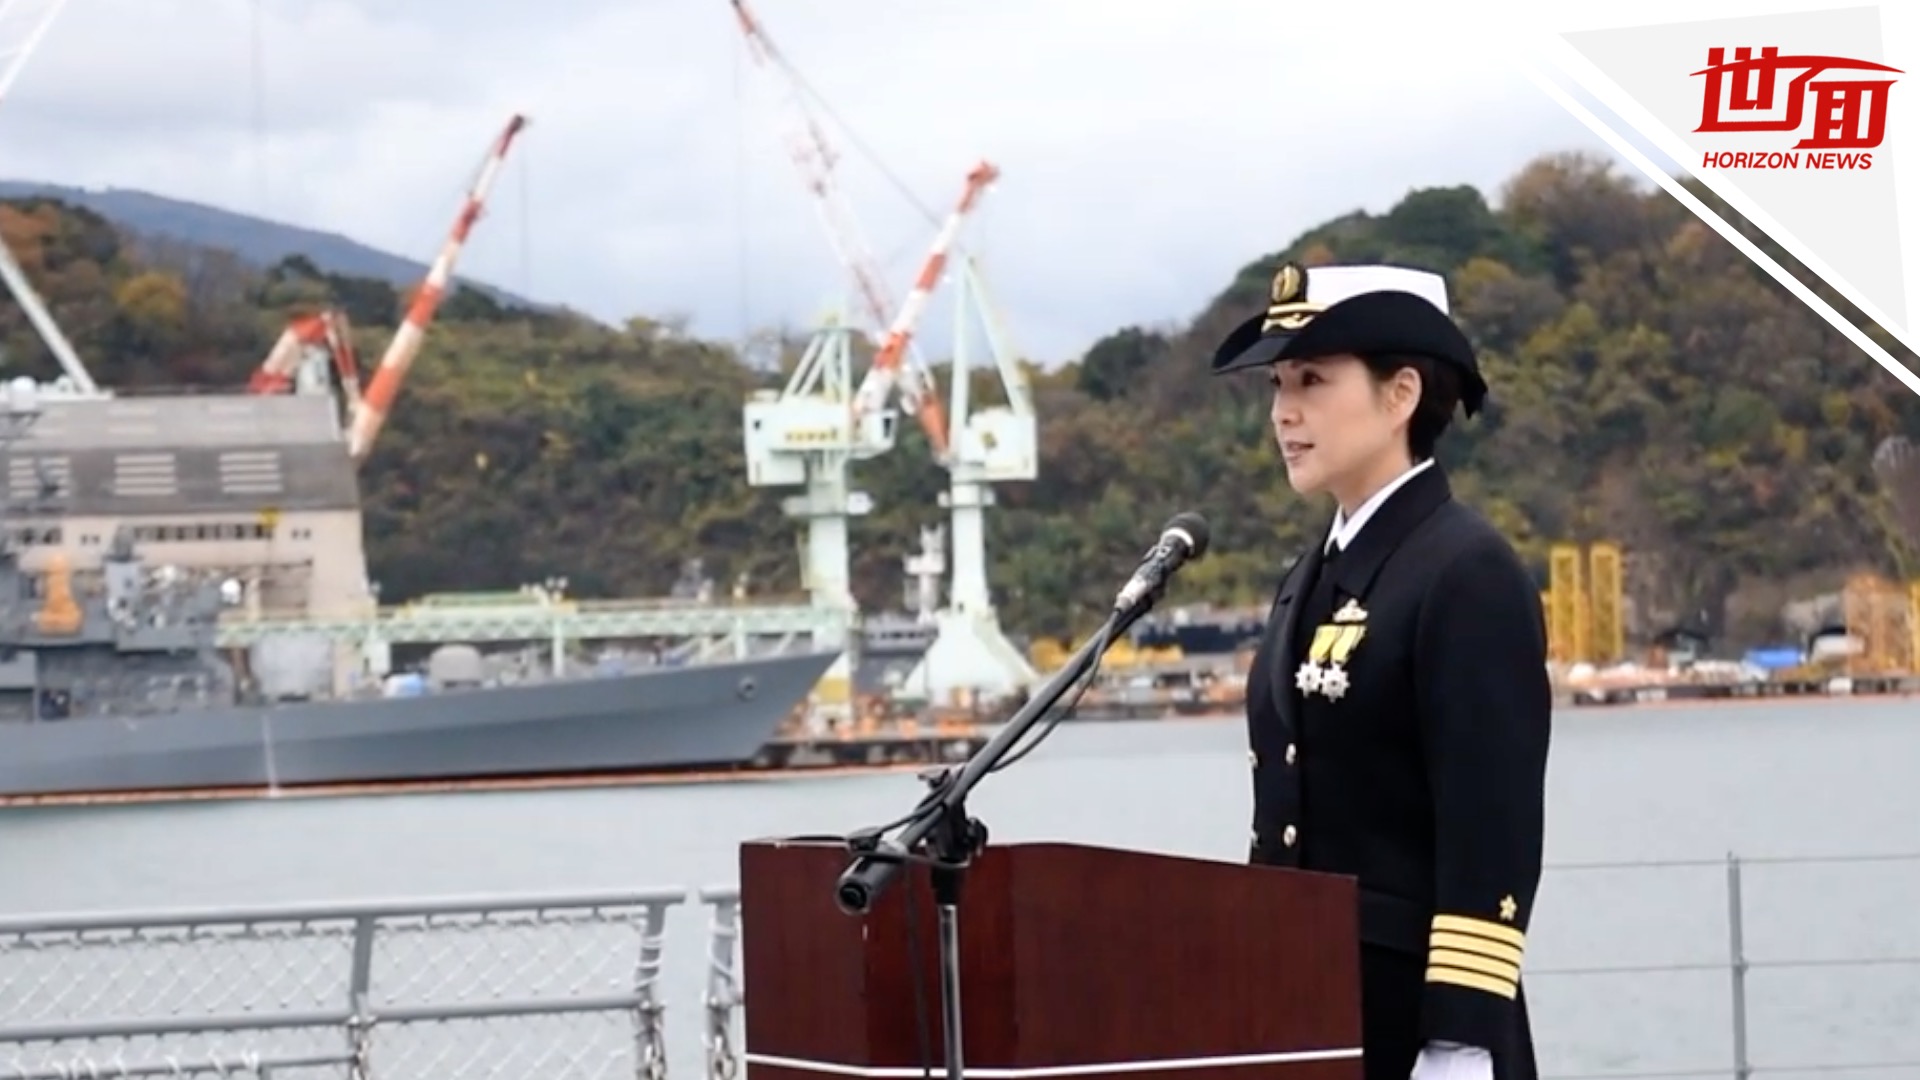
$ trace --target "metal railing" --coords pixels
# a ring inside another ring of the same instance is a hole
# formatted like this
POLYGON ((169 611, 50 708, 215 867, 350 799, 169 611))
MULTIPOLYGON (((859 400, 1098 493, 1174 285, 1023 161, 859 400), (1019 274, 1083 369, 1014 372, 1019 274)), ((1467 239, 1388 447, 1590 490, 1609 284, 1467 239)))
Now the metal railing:
POLYGON ((666 1048, 658 983, 668 911, 688 898, 677 890, 499 899, 193 911, 0 920, 0 1075, 23 1080, 241 1073, 266 1079, 317 1073, 354 1080, 484 1076, 557 1078, 614 1075, 663 1080, 666 1048), (523 1030, 503 1038, 493 1020, 518 1020, 523 1030))
MULTIPOLYGON (((1760 1076, 1870 1074, 1920 1076, 1920 986, 1911 974, 1903 988, 1911 1003, 1904 1016, 1897 1002, 1864 1000, 1852 1003, 1862 1015, 1880 1011, 1894 1030, 1908 1034, 1908 1046, 1882 1057, 1824 1051, 1809 1059, 1805 1054, 1755 1055, 1756 1010, 1751 993, 1754 974, 1898 968, 1920 973, 1920 853, 1786 857, 1743 857, 1731 853, 1723 859, 1571 863, 1548 866, 1547 874, 1566 905, 1564 889, 1581 887, 1588 876, 1610 872, 1631 873, 1643 882, 1649 872, 1709 871, 1723 877, 1725 908, 1724 954, 1693 958, 1537 966, 1528 965, 1528 995, 1538 998, 1543 987, 1550 993, 1564 979, 1720 974, 1725 978, 1726 1036, 1723 1059, 1685 1063, 1639 1065, 1603 1071, 1555 1071, 1548 1056, 1542 1080, 1655 1080, 1661 1078, 1718 1077, 1745 1080, 1760 1076), (1752 874, 1770 868, 1819 869, 1820 878, 1800 885, 1811 890, 1814 903, 1790 903, 1778 914, 1767 910, 1780 936, 1797 943, 1791 950, 1756 949, 1751 929, 1757 909, 1749 895, 1752 874), (1910 884, 1874 894, 1894 919, 1877 921, 1836 901, 1862 893, 1837 876, 1839 868, 1860 868, 1902 866, 1917 874, 1910 884), (1822 936, 1844 936, 1871 924, 1883 930, 1871 952, 1854 947, 1851 955, 1816 955, 1798 950, 1822 936)), ((1827 1029, 1826 1046, 1853 1046, 1861 1040, 1858 1032, 1838 1033, 1852 1018, 1835 1016, 1830 1006, 1817 1024, 1827 1029)), ((1632 1045, 1630 1032, 1626 1044, 1615 1048, 1618 1054, 1649 1055, 1660 1047, 1632 1045)), ((1787 1002, 1804 1001, 1805 981, 1786 991, 1787 1002)), ((1586 897, 1588 906, 1604 907, 1606 900, 1586 897)))
POLYGON ((295 634, 360 645, 373 641, 395 644, 423 644, 456 641, 486 642, 577 641, 652 637, 717 637, 737 639, 807 635, 843 628, 844 618, 832 611, 803 604, 674 605, 648 601, 606 601, 583 604, 577 609, 508 608, 385 609, 367 616, 249 615, 240 611, 223 616, 217 627, 217 640, 222 647, 244 647, 282 635, 295 634))
MULTIPOLYGON (((738 1080, 743 1074, 736 1034, 746 998, 735 960, 742 927, 733 888, 440 901, 0 919, 0 1080, 43 1080, 227 1073, 277 1080, 323 1076, 357 1080, 614 1077, 664 1080, 669 1069, 668 1000, 695 1001, 691 966, 684 994, 662 987, 668 914, 680 905, 703 908, 709 925, 682 930, 705 938, 698 979, 699 1056, 673 1059, 713 1080, 738 1080)), ((1656 1078, 1863 1074, 1920 1076, 1920 1050, 1839 1054, 1831 1047, 1858 1045, 1859 1036, 1836 1033, 1831 1001, 1811 1020, 1822 1032, 1801 1055, 1756 1045, 1755 1030, 1775 1034, 1796 1018, 1773 1016, 1751 994, 1757 974, 1799 972, 1784 996, 1790 1008, 1820 972, 1920 968, 1920 885, 1848 890, 1842 868, 1900 865, 1920 873, 1916 855, 1560 864, 1547 871, 1555 922, 1617 923, 1530 947, 1528 994, 1546 1080, 1652 1080, 1656 1078), (1888 915, 1809 919, 1807 901, 1775 908, 1754 900, 1753 875, 1774 867, 1815 868, 1814 904, 1848 893, 1881 902, 1888 915), (1671 925, 1694 921, 1679 938, 1720 945, 1693 957, 1632 955, 1647 918, 1671 925), (1821 933, 1858 936, 1862 926, 1878 928, 1855 954, 1772 951, 1767 930, 1804 948, 1821 933), (1636 994, 1660 1021, 1617 1019, 1613 1036, 1572 1032, 1591 1017, 1619 1013, 1636 994), (1725 899, 1719 915, 1677 902, 1686 887, 1646 889, 1646 875, 1691 874, 1694 900, 1725 899), (1693 979, 1662 1000, 1646 1000, 1645 981, 1658 977, 1693 979), (1632 890, 1610 900, 1600 879, 1609 871, 1633 876, 1632 890), (1598 962, 1561 962, 1553 955, 1587 945, 1604 951, 1598 962), (1725 1015, 1675 1028, 1672 1013, 1723 1008, 1725 1015)), ((1850 1007, 1902 1032, 1920 1020, 1920 980, 1910 976, 1896 988, 1856 993, 1850 1007)))
POLYGON ((736 887, 702 889, 698 897, 710 913, 707 971, 703 997, 704 1022, 702 1044, 705 1080, 738 1080, 742 1075, 740 1053, 734 1042, 736 1012, 745 1006, 744 992, 736 966, 737 946, 740 937, 739 898, 736 887))

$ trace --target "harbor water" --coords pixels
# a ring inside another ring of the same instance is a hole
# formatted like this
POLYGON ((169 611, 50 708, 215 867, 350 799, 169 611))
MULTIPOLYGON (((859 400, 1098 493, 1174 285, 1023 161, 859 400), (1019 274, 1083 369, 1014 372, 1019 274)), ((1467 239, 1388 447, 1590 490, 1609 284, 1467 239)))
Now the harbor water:
MULTIPOLYGON (((1743 857, 1742 882, 1749 1056, 1759 1076, 1920 1075, 1920 965, 1892 961, 1920 956, 1920 859, 1810 862, 1764 860, 1920 853, 1920 699, 1568 710, 1558 715, 1552 762, 1547 873, 1529 942, 1529 992, 1543 1066, 1550 1076, 1732 1075, 1727 854, 1743 857), (1763 967, 1773 960, 1870 961, 1873 966, 1763 967), (1610 865, 1660 861, 1694 864, 1651 868, 1610 865)), ((762 835, 847 831, 898 816, 919 796, 911 774, 901 773, 698 785, 12 810, 0 814, 0 915, 734 883, 735 844, 762 835)), ((998 840, 1057 839, 1244 860, 1250 800, 1243 726, 1230 720, 1064 725, 1039 752, 981 787, 973 808, 998 840)), ((673 913, 666 953, 673 1078, 701 1076, 698 1018, 707 945, 704 912, 690 906, 673 913)))

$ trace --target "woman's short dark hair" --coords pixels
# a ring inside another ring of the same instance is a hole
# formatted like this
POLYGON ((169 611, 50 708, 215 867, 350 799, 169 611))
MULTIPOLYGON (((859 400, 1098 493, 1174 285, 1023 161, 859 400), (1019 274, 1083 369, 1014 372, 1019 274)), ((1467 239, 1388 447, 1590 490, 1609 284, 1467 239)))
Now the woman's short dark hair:
POLYGON ((1447 428, 1460 401, 1462 386, 1461 378, 1451 365, 1421 354, 1367 354, 1361 359, 1377 383, 1384 382, 1402 368, 1411 368, 1420 376, 1421 395, 1409 423, 1408 439, 1411 456, 1417 462, 1431 458, 1438 440, 1447 428))

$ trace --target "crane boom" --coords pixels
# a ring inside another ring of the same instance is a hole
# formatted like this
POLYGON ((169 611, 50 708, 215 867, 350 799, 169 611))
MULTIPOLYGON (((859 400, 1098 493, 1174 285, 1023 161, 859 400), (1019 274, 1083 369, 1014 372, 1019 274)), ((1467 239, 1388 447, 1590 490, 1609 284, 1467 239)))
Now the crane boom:
POLYGON ((962 196, 941 227, 914 284, 857 391, 854 403, 856 416, 883 408, 897 382, 903 405, 916 414, 931 443, 935 456, 944 460, 949 450, 946 414, 930 375, 923 367, 901 363, 919 319, 945 272, 952 247, 965 221, 989 186, 1000 176, 997 166, 983 160, 969 172, 962 196))
MULTIPOLYGON (((68 0, 0 0, 0 104, 4 102, 27 62, 37 50, 68 0), (15 25, 24 23, 24 33, 15 25), (14 33, 22 35, 14 41, 14 33)), ((98 387, 4 240, 0 236, 0 278, 51 353, 81 393, 98 394, 98 387)))
POLYGON ((387 417, 421 345, 426 331, 451 281, 453 268, 473 227, 483 211, 488 196, 516 136, 528 124, 524 115, 514 114, 487 153, 443 247, 417 289, 404 318, 353 413, 349 437, 349 454, 356 463, 364 460, 387 417))
POLYGON ((800 96, 797 76, 742 0, 730 1, 752 57, 778 85, 794 118, 786 136, 788 151, 810 194, 840 261, 851 276, 860 301, 865 332, 877 347, 882 329, 891 319, 895 307, 875 258, 837 182, 834 172, 840 157, 800 96))
POLYGON ((0 0, 0 103, 6 99, 26 62, 38 48, 68 0, 38 0, 39 11, 35 12, 36 0, 0 0), (27 25, 17 42, 7 43, 16 31, 10 24, 17 21, 27 25))
POLYGON ((359 367, 352 340, 349 318, 344 311, 328 308, 315 313, 292 318, 249 381, 249 391, 258 394, 277 394, 290 390, 305 370, 321 370, 314 360, 332 365, 349 406, 359 399, 359 367))
POLYGON ((933 292, 944 275, 948 255, 962 223, 999 171, 991 163, 981 162, 968 176, 966 190, 957 208, 945 219, 904 303, 896 309, 882 276, 833 175, 839 156, 801 98, 798 77, 742 0, 730 0, 756 63, 776 76, 795 121, 788 134, 789 152, 816 204, 843 265, 852 277, 869 322, 868 337, 878 350, 854 400, 855 421, 886 408, 897 387, 904 409, 915 414, 937 459, 944 461, 949 451, 947 420, 933 375, 915 349, 913 332, 933 292))

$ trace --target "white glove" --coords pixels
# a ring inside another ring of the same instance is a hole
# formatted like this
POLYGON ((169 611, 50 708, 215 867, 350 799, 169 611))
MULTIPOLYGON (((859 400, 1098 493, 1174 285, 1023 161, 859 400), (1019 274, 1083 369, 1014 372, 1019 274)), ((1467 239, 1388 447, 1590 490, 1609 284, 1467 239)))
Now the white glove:
POLYGON ((1423 1048, 1415 1063, 1410 1080, 1493 1080, 1494 1073, 1491 1054, 1482 1048, 1444 1042, 1433 1042, 1423 1048))

